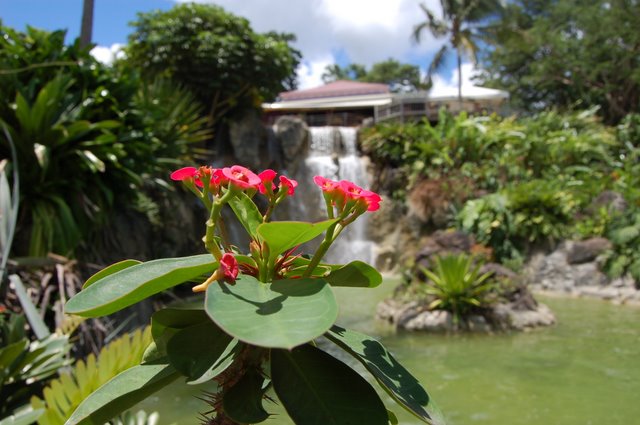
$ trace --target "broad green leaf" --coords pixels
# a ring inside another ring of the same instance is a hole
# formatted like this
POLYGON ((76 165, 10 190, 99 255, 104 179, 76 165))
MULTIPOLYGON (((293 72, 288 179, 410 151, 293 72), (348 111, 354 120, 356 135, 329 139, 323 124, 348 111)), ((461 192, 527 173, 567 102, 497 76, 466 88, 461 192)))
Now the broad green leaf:
POLYGON ((201 301, 197 303, 185 303, 165 308, 154 313, 151 318, 151 331, 154 342, 147 350, 144 357, 145 362, 151 361, 159 357, 165 357, 167 353, 167 343, 174 334, 180 330, 198 324, 211 321, 205 312, 201 301))
POLYGON ((208 321, 179 330, 172 336, 167 343, 166 349, 169 361, 174 368, 191 380, 197 380, 210 370, 213 366, 217 364, 227 348, 233 339, 212 322, 208 321))
POLYGON ((84 289, 101 279, 105 277, 135 265, 141 264, 141 261, 131 259, 127 259, 113 264, 99 271, 93 275, 86 281, 82 287, 84 289))
POLYGON ((18 275, 14 274, 9 276, 9 279, 13 288, 17 295, 24 312, 34 333, 39 340, 42 340, 48 337, 51 333, 41 317, 38 311, 27 293, 23 283, 18 275))
POLYGON ((387 410, 388 418, 390 425, 398 425, 399 423, 399 422, 395 413, 389 410, 387 410))
POLYGON ((284 221, 264 223, 259 226, 257 232, 268 244, 270 251, 270 259, 275 259, 280 254, 287 250, 295 247, 311 240, 320 235, 337 221, 334 219, 316 223, 312 223, 291 221, 284 221))
POLYGON ((25 406, 15 411, 10 415, 0 420, 0 425, 30 425, 36 422, 44 412, 44 409, 41 408, 35 409, 30 406, 25 406))
POLYGON ((255 369, 251 367, 237 383, 226 392, 223 399, 223 408, 226 415, 234 421, 243 424, 254 424, 262 422, 269 418, 269 413, 262 407, 262 401, 264 394, 263 385, 265 378, 255 369))
POLYGON ((263 217, 253 201, 244 193, 239 193, 238 195, 230 200, 229 204, 241 224, 253 239, 258 239, 257 234, 257 229, 259 225, 263 223, 263 217))
POLYGON ((133 367, 122 372, 101 386, 82 402, 64 425, 103 425, 112 418, 132 407, 136 404, 175 380, 180 375, 170 364, 146 364, 133 367))
POLYGON ((271 348, 291 348, 309 341, 323 334, 336 321, 338 310, 334 296, 328 284, 323 279, 308 279, 280 280, 265 284, 251 276, 241 275, 234 286, 216 282, 207 289, 205 300, 205 309, 214 322, 228 334, 248 344, 271 348))
POLYGON ((361 261, 353 261, 333 271, 324 278, 331 286, 354 287, 361 287, 372 288, 376 287, 382 283, 382 277, 378 271, 368 264, 361 261))
POLYGON ((442 415, 426 391, 420 384, 387 350, 380 342, 366 335, 334 325, 325 335, 330 340, 350 354, 365 366, 368 371, 374 376, 383 389, 404 408, 426 423, 437 425, 445 423, 442 415))
POLYGON ((290 350, 271 350, 271 374, 274 390, 289 415, 297 425, 351 425, 356 424, 379 425, 388 425, 388 416, 386 408, 371 385, 355 371, 329 354, 310 345, 306 345, 290 350))
POLYGON ((233 339, 227 346, 220 356, 217 362, 213 364, 209 370, 208 370, 198 378, 187 382, 189 385, 196 385, 211 381, 215 377, 224 371, 234 362, 245 346, 236 339, 233 339))
POLYGON ((209 254, 195 256, 155 260, 129 267, 125 269, 105 277, 92 284, 69 300, 65 306, 65 313, 86 317, 97 317, 113 313, 169 288, 212 272, 216 269, 217 264, 209 254))

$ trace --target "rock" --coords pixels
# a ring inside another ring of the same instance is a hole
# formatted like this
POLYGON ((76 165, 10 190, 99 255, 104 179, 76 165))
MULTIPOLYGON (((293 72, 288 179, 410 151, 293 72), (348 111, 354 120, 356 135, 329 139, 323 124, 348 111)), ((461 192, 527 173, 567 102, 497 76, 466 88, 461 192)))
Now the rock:
POLYGON ((288 172, 292 175, 296 173, 300 163, 307 155, 309 147, 309 139, 310 139, 308 127, 304 121, 296 117, 288 116, 282 116, 277 119, 272 127, 277 141, 281 147, 284 165, 288 172))
POLYGON ((235 157, 239 162, 248 167, 254 169, 261 169, 265 161, 264 148, 266 145, 266 132, 264 127, 257 112, 253 111, 247 113, 242 117, 231 122, 229 126, 229 130, 230 142, 233 148, 235 157))
POLYGON ((513 271, 497 263, 486 263, 481 266, 480 273, 482 274, 491 272, 493 274, 493 278, 515 279, 518 276, 513 271))
POLYGON ((458 230, 440 230, 435 232, 432 236, 438 245, 442 247, 443 250, 448 251, 455 251, 469 253, 472 247, 475 243, 473 236, 458 230))
POLYGON ((539 304, 535 310, 515 310, 511 304, 499 304, 493 308, 495 317, 499 317, 507 321, 509 328, 517 330, 524 330, 531 329, 536 327, 553 325, 556 322, 555 317, 549 308, 543 304, 539 304))
POLYGON ((568 264, 580 264, 593 261, 604 252, 612 247, 611 243, 608 239, 600 237, 595 237, 587 240, 574 242, 571 246, 567 253, 567 260, 568 264))
POLYGON ((439 310, 433 311, 425 311, 404 321, 397 323, 399 327, 408 330, 417 331, 415 330, 437 332, 451 332, 454 328, 453 315, 447 311, 439 310))
POLYGON ((622 212, 626 210, 628 206, 628 202, 624 199, 623 195, 618 192, 607 190, 599 194, 591 203, 588 209, 590 213, 596 213, 599 209, 604 207, 608 212, 622 212))

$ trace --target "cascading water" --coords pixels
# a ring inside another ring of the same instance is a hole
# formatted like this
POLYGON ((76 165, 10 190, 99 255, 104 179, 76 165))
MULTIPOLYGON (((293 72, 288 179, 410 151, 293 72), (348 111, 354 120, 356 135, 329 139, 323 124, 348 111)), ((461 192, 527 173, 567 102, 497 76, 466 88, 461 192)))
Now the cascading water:
MULTIPOLYGON (((296 191, 296 195, 301 194, 304 202, 297 203, 299 210, 291 213, 298 218, 316 221, 326 219, 326 207, 321 191, 312 182, 313 176, 318 175, 334 180, 349 180, 364 188, 369 188, 370 182, 363 162, 357 151, 357 129, 350 127, 310 127, 310 147, 308 155, 305 161, 305 165, 295 176, 302 186, 296 191)), ((345 263, 349 261, 358 260, 373 264, 375 244, 367 239, 366 232, 368 214, 364 214, 342 232, 325 257, 325 261, 345 263)))

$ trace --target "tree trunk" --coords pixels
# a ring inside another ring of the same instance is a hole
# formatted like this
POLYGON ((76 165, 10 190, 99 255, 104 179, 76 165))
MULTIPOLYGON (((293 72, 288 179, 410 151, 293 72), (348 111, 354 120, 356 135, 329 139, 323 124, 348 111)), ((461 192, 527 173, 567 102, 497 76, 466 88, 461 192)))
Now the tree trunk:
POLYGON ((81 47, 86 47, 91 44, 93 23, 94 5, 94 0, 83 0, 83 6, 81 26, 80 39, 80 43, 81 47))
POLYGON ((462 92, 462 81, 461 60, 461 56, 459 48, 456 48, 457 63, 458 73, 458 96, 459 108, 461 112, 463 107, 462 92))

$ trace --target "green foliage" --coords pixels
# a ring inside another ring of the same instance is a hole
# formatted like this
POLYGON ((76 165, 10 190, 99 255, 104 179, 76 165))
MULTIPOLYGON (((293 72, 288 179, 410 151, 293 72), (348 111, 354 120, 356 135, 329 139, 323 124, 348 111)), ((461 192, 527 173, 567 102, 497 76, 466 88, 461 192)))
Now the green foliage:
POLYGON ((49 32, 28 28, 25 34, 6 27, 0 27, 0 94, 8 101, 0 105, 0 121, 8 127, 8 135, 0 134, 0 158, 10 158, 9 138, 15 142, 18 156, 14 161, 19 169, 21 213, 18 224, 22 241, 18 243, 16 255, 44 255, 51 251, 65 255, 73 255, 81 240, 107 221, 114 207, 129 208, 137 202, 142 184, 153 185, 158 174, 166 174, 173 165, 190 156, 188 145, 204 140, 209 136, 197 102, 189 93, 159 81, 145 87, 134 74, 125 74, 99 63, 77 44, 64 46, 64 31, 49 32))
POLYGON ((500 17, 485 34, 489 45, 483 63, 484 74, 480 83, 509 91, 512 101, 517 107, 532 111, 555 107, 563 108, 599 106, 601 114, 608 123, 618 123, 627 113, 640 111, 640 56, 637 49, 640 44, 640 34, 637 30, 637 18, 640 14, 640 4, 634 0, 607 1, 553 0, 532 1, 520 0, 511 2, 503 9, 500 17))
POLYGON ((235 16, 217 6, 190 3, 178 5, 167 11, 156 11, 138 14, 138 19, 132 23, 134 31, 129 37, 129 44, 126 49, 126 62, 147 76, 167 78, 191 91, 208 109, 210 119, 212 123, 225 116, 259 105, 262 100, 273 100, 279 92, 293 88, 293 77, 300 58, 300 53, 288 44, 295 39, 292 35, 272 33, 260 34, 254 32, 246 19, 235 16))
MULTIPOLYGON (((31 398, 31 406, 35 409, 44 409, 44 413, 38 420, 38 425, 63 425, 84 399, 102 385, 120 373, 138 364, 142 361, 144 351, 151 341, 150 327, 143 331, 139 330, 130 335, 125 335, 111 342, 102 349, 97 357, 91 354, 84 360, 78 360, 69 371, 60 371, 60 378, 51 381, 43 392, 43 399, 35 396, 31 398)), ((123 422, 127 425, 129 420, 122 417, 123 422)))
POLYGON ((403 64, 393 59, 389 58, 387 60, 373 64, 369 71, 362 65, 356 64, 352 64, 342 67, 336 64, 327 65, 322 76, 323 81, 326 83, 339 80, 352 80, 371 83, 382 83, 387 84, 392 92, 408 92, 426 88, 421 82, 419 67, 411 64, 403 64))
POLYGON ((614 218, 608 227, 607 235, 609 239, 613 244, 613 248, 605 255, 606 259, 604 268, 611 277, 619 277, 627 273, 635 280, 637 286, 640 286, 640 252, 637 247, 640 246, 640 214, 636 210, 630 209, 629 211, 614 218))
POLYGON ((543 180, 534 180, 513 186, 499 193, 490 194, 480 198, 467 201, 457 217, 458 226, 463 230, 475 236, 477 241, 492 248, 495 257, 501 261, 517 258, 531 246, 536 246, 560 240, 570 231, 577 205, 570 191, 558 187, 557 183, 543 180))
POLYGON ((70 348, 67 336, 54 334, 40 340, 29 341, 25 333, 26 319, 22 316, 11 314, 0 314, 0 363, 3 367, 0 371, 0 399, 4 402, 0 403, 0 419, 13 413, 17 409, 28 403, 30 397, 40 391, 48 379, 58 372, 58 370, 68 363, 66 356, 70 348))
POLYGON ((451 255, 436 258, 434 270, 422 269, 429 281, 422 289, 427 294, 434 298, 428 308, 450 311, 458 321, 475 309, 485 307, 489 304, 488 295, 495 289, 495 284, 489 280, 491 273, 480 274, 481 263, 475 263, 473 258, 465 254, 451 255))

